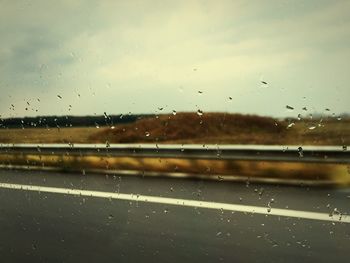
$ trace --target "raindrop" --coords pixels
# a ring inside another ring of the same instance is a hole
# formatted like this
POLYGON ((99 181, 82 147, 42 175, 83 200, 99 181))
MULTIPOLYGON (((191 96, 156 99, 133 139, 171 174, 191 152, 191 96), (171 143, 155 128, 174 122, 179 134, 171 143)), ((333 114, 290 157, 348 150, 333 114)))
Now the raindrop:
POLYGON ((110 220, 114 218, 112 214, 109 214, 108 219, 110 220))
POLYGON ((307 111, 307 107, 303 107, 302 110, 307 111))
POLYGON ((62 96, 58 95, 56 96, 60 99, 62 99, 62 96))
POLYGON ((286 104, 286 109, 290 110, 294 110, 294 107, 287 105, 286 104))
POLYGON ((150 133, 149 132, 145 132, 145 136, 148 137, 150 136, 150 133))
POLYGON ((342 146, 343 151, 347 151, 347 146, 345 145, 342 146))
POLYGON ((325 111, 330 111, 330 109, 328 108, 326 108, 325 111))
POLYGON ((298 149, 299 157, 303 157, 303 148, 302 147, 298 147, 298 149))
POLYGON ((202 91, 198 91, 199 94, 203 94, 203 92, 202 91))
POLYGON ((197 111, 197 115, 202 116, 203 115, 203 111, 199 109, 197 111))
POLYGON ((174 109, 172 112, 173 115, 176 115, 177 113, 174 109))
POLYGON ((264 188, 261 188, 258 194, 259 194, 259 198, 260 200, 264 192, 264 188))
POLYGON ((313 130, 317 127, 315 126, 311 126, 307 129, 312 130, 313 130))
POLYGON ((230 97, 229 96, 229 100, 232 100, 234 98, 230 97))
POLYGON ((288 129, 294 126, 296 124, 294 122, 290 123, 287 127, 287 129, 288 129))
POLYGON ((168 213, 169 211, 168 207, 167 209, 166 207, 164 210, 164 213, 168 213))
POLYGON ((163 110, 163 107, 158 107, 158 110, 161 111, 163 110))

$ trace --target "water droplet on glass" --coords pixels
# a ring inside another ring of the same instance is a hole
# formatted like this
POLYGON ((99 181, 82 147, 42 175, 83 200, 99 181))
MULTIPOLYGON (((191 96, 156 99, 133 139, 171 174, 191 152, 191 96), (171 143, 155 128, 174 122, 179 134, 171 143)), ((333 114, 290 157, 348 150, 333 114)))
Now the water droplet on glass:
POLYGON ((176 115, 177 113, 174 109, 172 112, 173 115, 176 115))
POLYGON ((287 127, 287 129, 288 129, 294 126, 296 124, 294 122, 290 123, 287 127))
POLYGON ((291 105, 286 105, 286 109, 290 110, 294 110, 294 107, 290 106, 291 105))
POLYGON ((298 149, 299 157, 303 157, 303 148, 302 147, 298 147, 298 149))
POLYGON ((203 111, 199 109, 197 111, 197 115, 202 116, 203 115, 203 111))
POLYGON ((313 130, 317 127, 315 126, 311 126, 307 129, 312 130, 313 130))
POLYGON ((109 221, 110 220, 114 218, 112 214, 111 213, 108 217, 109 221))
POLYGON ((343 151, 347 151, 347 146, 345 145, 342 146, 343 151))
POLYGON ((145 132, 145 136, 148 137, 150 136, 150 133, 149 132, 145 132))
POLYGON ((62 96, 58 95, 56 96, 60 99, 62 99, 62 96))

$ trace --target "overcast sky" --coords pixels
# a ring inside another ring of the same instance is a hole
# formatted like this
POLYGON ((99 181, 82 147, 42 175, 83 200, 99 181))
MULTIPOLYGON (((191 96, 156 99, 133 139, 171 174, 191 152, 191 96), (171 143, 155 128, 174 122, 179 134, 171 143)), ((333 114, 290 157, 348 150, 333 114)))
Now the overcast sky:
POLYGON ((226 111, 278 116, 297 115, 305 105, 310 112, 323 112, 327 107, 336 114, 350 111, 350 1, 285 1, 281 0, 271 1, 117 1, 22 1, 0 0, 0 117, 44 115, 78 115, 133 113, 149 113, 179 111, 226 111), (286 104, 294 107, 295 111, 287 111, 286 104))

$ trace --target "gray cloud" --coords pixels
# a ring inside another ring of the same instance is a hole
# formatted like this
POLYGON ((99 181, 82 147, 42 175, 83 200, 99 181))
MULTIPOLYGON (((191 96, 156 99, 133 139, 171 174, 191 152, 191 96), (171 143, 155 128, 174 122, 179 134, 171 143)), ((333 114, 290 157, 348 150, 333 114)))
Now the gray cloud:
POLYGON ((175 110, 233 111, 281 116, 286 115, 285 105, 308 106, 316 111, 322 111, 326 106, 337 113, 348 111, 350 42, 350 3, 346 1, 309 1, 305 2, 285 1, 221 1, 217 3, 206 1, 68 1, 53 2, 45 1, 24 2, 2 1, 0 11, 0 88, 3 95, 0 99, 0 111, 2 116, 17 116, 41 114, 80 114, 132 112, 154 112, 159 107, 165 107, 168 111, 175 110), (41 98, 34 111, 25 111, 26 101, 41 98), (268 87, 261 87, 261 78, 269 83, 268 87), (18 106, 15 111, 8 109, 11 104, 18 106), (63 96, 62 100, 57 100, 57 93, 63 96), (202 95, 198 95, 198 90, 204 91, 202 95))

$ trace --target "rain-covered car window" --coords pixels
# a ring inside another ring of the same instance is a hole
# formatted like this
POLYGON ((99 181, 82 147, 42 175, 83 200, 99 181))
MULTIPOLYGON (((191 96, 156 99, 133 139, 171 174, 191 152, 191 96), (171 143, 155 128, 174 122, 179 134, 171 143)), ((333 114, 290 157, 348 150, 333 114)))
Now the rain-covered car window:
POLYGON ((350 1, 344 1, 144 1, 0 1, 0 255, 5 262, 72 261, 111 262, 188 262, 192 261, 213 262, 321 262, 326 261, 347 262, 350 255, 348 248, 350 236, 350 110, 349 68, 350 54, 350 1))

